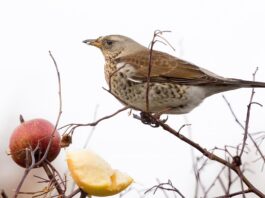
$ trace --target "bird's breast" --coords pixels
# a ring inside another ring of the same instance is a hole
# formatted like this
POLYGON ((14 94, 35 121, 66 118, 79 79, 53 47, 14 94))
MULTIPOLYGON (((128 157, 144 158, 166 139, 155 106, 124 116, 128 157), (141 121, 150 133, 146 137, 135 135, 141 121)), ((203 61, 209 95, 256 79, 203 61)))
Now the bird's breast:
POLYGON ((130 76, 134 73, 133 68, 125 64, 120 63, 115 65, 105 65, 105 77, 108 84, 110 92, 118 98, 123 104, 132 106, 136 109, 143 111, 146 111, 147 107, 147 103, 151 112, 162 112, 166 110, 172 109, 166 113, 173 113, 180 114, 188 112, 201 103, 205 96, 204 88, 196 86, 179 85, 175 83, 164 83, 152 82, 149 84, 148 99, 147 96, 147 83, 143 82, 141 83, 130 80, 130 76))

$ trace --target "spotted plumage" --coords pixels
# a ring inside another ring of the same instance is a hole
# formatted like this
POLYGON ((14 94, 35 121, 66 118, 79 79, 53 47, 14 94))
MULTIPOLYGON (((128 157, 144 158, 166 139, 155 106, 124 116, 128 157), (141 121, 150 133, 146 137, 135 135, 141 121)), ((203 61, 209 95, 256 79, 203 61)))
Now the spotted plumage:
POLYGON ((261 82, 256 82, 230 78, 225 78, 215 74, 207 70, 163 52, 153 50, 150 61, 150 50, 142 45, 127 37, 119 35, 108 35, 110 36, 100 37, 98 39, 86 40, 83 42, 97 47, 101 50, 105 58, 105 79, 109 86, 111 93, 124 104, 141 111, 149 111, 155 113, 180 114, 188 113, 202 102, 208 96, 221 92, 246 87, 265 87, 265 83, 261 82), (149 77, 148 98, 147 97, 148 71, 151 62, 151 72, 149 77))

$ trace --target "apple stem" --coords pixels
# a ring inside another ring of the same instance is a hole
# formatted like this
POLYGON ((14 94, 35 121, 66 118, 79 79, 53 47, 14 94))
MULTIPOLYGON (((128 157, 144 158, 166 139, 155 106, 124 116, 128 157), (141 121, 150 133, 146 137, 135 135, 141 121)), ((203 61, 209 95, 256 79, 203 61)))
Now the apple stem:
POLYGON ((20 114, 19 119, 21 124, 25 122, 24 117, 23 118, 22 114, 20 114))

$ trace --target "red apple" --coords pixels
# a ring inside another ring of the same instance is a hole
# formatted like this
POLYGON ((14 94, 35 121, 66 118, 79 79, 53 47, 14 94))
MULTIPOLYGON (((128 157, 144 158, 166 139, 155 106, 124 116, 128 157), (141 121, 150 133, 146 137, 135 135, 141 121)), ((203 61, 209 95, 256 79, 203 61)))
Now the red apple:
MULTIPOLYGON (((54 126, 49 121, 42 119, 32 119, 34 120, 25 121, 20 124, 13 132, 11 136, 9 146, 12 158, 17 164, 25 168, 27 165, 31 165, 31 157, 26 157, 26 149, 30 149, 32 151, 37 147, 37 151, 34 155, 36 162, 41 159, 46 150, 52 134, 54 130, 54 126)), ((53 137, 52 143, 46 158, 48 161, 52 161, 56 158, 60 151, 60 136, 57 130, 56 130, 53 137)))

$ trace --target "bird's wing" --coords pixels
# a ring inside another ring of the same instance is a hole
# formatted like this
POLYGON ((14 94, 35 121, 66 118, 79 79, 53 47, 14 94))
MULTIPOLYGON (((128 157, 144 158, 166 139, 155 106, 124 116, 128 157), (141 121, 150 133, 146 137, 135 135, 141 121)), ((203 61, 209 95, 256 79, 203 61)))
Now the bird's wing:
MULTIPOLYGON (((168 54, 154 50, 152 52, 150 82, 174 82, 179 84, 200 85, 211 83, 214 84, 226 84, 225 80, 226 79, 213 73, 188 62, 182 60, 168 54)), ((129 64, 134 67, 135 73, 130 78, 134 81, 142 82, 146 82, 148 77, 148 72, 150 61, 149 62, 150 56, 150 50, 144 50, 139 52, 129 55, 117 58, 117 63, 124 63, 129 64)))

